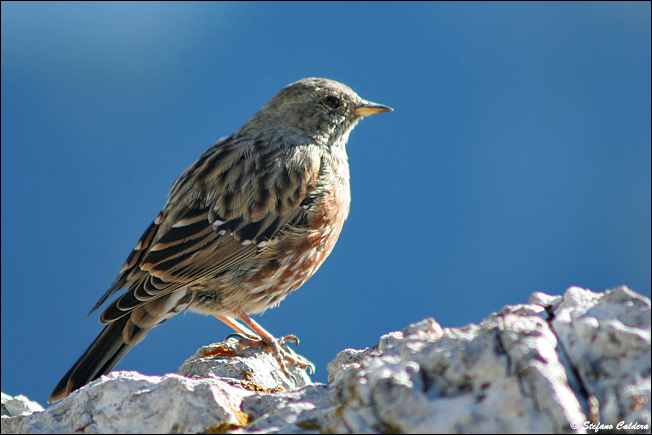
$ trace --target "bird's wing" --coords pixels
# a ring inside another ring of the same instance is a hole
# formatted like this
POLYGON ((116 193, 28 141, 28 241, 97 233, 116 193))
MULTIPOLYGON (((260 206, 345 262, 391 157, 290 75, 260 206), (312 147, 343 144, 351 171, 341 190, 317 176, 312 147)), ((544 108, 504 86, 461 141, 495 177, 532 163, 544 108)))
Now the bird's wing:
MULTIPOLYGON (((251 153, 236 147, 213 147, 182 175, 171 190, 170 201, 144 233, 127 259, 119 275, 91 312, 98 308, 106 299, 119 290, 128 287, 128 291, 110 304, 100 316, 100 323, 109 323, 118 319, 145 303, 214 277, 256 255, 265 243, 289 226, 300 227, 305 223, 307 209, 312 199, 309 194, 317 179, 320 168, 319 161, 294 169, 260 161, 260 152, 255 159, 251 153), (188 197, 189 186, 193 186, 199 197, 186 206, 173 206, 176 197, 188 197), (213 193, 207 183, 216 183, 218 194, 213 193)), ((267 159, 280 160, 270 155, 267 159)))

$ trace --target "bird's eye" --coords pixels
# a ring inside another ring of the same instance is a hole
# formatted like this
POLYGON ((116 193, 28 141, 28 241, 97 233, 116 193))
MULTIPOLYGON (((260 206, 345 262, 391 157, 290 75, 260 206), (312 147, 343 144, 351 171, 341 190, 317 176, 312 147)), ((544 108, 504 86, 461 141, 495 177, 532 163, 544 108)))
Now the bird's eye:
POLYGON ((324 99, 326 105, 334 109, 339 107, 341 103, 340 104, 340 100, 336 97, 332 96, 329 96, 324 99))

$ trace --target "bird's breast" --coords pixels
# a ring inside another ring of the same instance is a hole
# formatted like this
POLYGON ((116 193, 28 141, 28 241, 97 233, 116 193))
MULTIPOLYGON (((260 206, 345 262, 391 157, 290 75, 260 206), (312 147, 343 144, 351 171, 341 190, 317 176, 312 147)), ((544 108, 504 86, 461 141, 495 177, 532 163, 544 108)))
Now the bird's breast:
POLYGON ((348 214, 350 202, 350 192, 347 178, 346 182, 330 184, 329 188, 322 190, 311 205, 304 225, 299 228, 290 228, 280 232, 275 238, 268 243, 263 251, 245 267, 246 273, 240 278, 250 296, 246 307, 241 307, 242 311, 252 314, 261 312, 279 303, 291 292, 302 286, 319 268, 334 248, 348 214))

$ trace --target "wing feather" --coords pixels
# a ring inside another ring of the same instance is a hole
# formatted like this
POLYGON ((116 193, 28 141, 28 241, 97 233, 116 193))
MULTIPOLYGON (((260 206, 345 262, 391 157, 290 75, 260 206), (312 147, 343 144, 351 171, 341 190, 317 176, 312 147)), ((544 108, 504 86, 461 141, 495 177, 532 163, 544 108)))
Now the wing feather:
POLYGON ((314 187, 321 165, 307 158, 304 167, 292 170, 274 163, 282 160, 272 151, 265 153, 253 155, 245 150, 246 145, 230 137, 220 146, 219 142, 186 171, 172 187, 170 199, 155 221, 149 226, 127 259, 120 274, 92 310, 97 309, 104 301, 118 290, 127 287, 127 291, 107 307, 99 318, 102 323, 110 323, 143 305, 186 287, 202 284, 257 255, 266 243, 289 226, 296 226, 305 221, 307 193, 314 187), (196 189, 194 201, 182 203, 174 200, 178 197, 187 198, 191 189, 196 189), (220 184, 219 195, 205 186, 208 181, 220 184))

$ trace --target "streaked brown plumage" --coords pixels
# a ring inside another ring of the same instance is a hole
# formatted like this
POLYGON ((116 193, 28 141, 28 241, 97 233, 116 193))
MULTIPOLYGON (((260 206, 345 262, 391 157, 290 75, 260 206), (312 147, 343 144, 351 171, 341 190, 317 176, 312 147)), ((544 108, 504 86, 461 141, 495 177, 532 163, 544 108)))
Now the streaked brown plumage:
POLYGON ((249 317, 276 305, 313 275, 332 250, 349 212, 350 199, 349 170, 345 146, 350 132, 364 116, 393 110, 389 107, 365 101, 345 85, 328 79, 307 78, 285 87, 235 133, 218 141, 179 177, 170 190, 168 202, 140 239, 114 282, 90 312, 97 310, 111 295, 124 288, 128 289, 100 314, 100 322, 107 326, 54 389, 48 402, 60 400, 74 390, 107 373, 155 326, 184 310, 213 315, 247 337, 253 337, 272 349, 283 368, 282 350, 274 338, 249 317), (236 318, 249 327, 243 327, 236 318))

